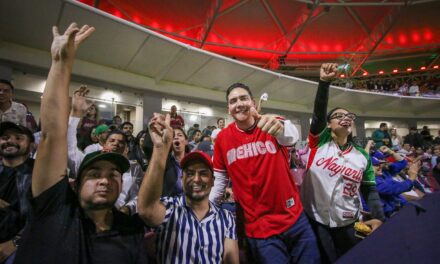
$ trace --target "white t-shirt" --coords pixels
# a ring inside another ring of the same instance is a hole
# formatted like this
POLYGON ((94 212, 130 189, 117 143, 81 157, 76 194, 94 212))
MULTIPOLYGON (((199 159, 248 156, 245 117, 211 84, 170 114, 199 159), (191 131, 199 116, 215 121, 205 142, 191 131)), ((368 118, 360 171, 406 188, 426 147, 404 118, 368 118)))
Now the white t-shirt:
POLYGON ((214 129, 211 135, 211 138, 215 140, 218 134, 221 130, 220 128, 215 128, 217 129, 214 129))

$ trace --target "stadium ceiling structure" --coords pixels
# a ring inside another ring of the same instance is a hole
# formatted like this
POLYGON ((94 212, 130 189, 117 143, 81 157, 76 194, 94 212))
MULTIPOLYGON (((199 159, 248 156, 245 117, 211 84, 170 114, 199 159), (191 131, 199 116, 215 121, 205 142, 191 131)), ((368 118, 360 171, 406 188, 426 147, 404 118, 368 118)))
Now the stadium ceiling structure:
POLYGON ((440 1, 434 0, 299 0, 189 0, 182 1, 161 0, 80 0, 80 1, 110 14, 137 24, 189 45, 219 54, 261 67, 277 71, 289 75, 306 77, 315 76, 321 63, 332 61, 342 64, 349 64, 349 76, 375 75, 381 70, 388 74, 393 70, 404 71, 408 68, 417 70, 424 66, 428 70, 440 63, 440 20, 438 16, 440 8, 440 1))
MULTIPOLYGON (((52 39, 51 27, 56 24, 62 32, 73 20, 80 25, 86 24, 93 25, 97 30, 78 50, 74 67, 72 80, 76 82, 90 84, 119 96, 142 101, 142 98, 170 98, 207 105, 225 107, 225 91, 233 82, 241 82, 250 86, 257 97, 264 93, 269 93, 269 99, 265 104, 265 110, 281 114, 308 117, 313 110, 313 104, 317 87, 316 82, 284 74, 247 63, 243 59, 220 55, 212 51, 206 50, 210 46, 209 33, 202 48, 176 40, 157 32, 79 1, 69 0, 41 0, 36 1, 18 0, 0 2, 0 66, 4 65, 17 71, 35 73, 45 76, 50 65, 51 57, 49 52, 52 39)), ((438 120, 440 113, 440 100, 436 98, 402 96, 347 89, 331 86, 329 107, 344 106, 362 117, 375 119, 380 118, 416 118, 420 120, 438 120)), ((167 9, 169 14, 156 8, 157 16, 172 16, 177 10, 167 9)), ((319 53, 316 58, 308 59, 317 64, 328 59, 319 53)), ((438 26, 431 28, 431 38, 438 39, 438 26)), ((336 25, 332 34, 343 31, 343 25, 336 25)), ((182 5, 181 8, 193 8, 194 12, 199 9, 194 5, 182 5)), ((165 1, 170 3, 193 3, 189 1, 165 1)), ((16 88, 30 91, 28 85, 16 88)), ((318 37, 326 32, 317 31, 314 35, 318 37)), ((208 1, 197 1, 201 5, 207 5, 208 1)), ((198 16, 190 16, 201 21, 206 21, 198 16)), ((305 63, 307 57, 298 61, 305 63)), ((211 28, 216 30, 216 21, 211 28)), ((140 2, 136 0, 127 1, 131 3, 140 2)), ((428 5, 439 4, 430 1, 428 5)), ((417 4, 414 8, 425 5, 417 4)), ((105 2, 100 0, 99 6, 105 2)), ((309 30, 311 24, 304 29, 309 30)), ((120 103, 125 101, 110 101, 120 103)), ((144 7, 138 6, 139 11, 144 7)))

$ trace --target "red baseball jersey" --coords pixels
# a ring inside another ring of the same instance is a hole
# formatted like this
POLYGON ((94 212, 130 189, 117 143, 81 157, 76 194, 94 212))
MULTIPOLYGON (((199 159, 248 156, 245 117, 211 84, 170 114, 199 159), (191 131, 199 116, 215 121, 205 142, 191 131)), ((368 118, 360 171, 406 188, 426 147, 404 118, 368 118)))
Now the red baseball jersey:
POLYGON ((244 211, 246 236, 253 238, 265 238, 282 233, 291 227, 296 221, 303 209, 300 201, 299 194, 289 168, 289 154, 287 148, 279 144, 276 138, 256 127, 246 131, 240 130, 234 122, 220 132, 217 137, 214 149, 214 167, 215 175, 220 176, 228 175, 231 179, 235 199, 239 202, 244 211))

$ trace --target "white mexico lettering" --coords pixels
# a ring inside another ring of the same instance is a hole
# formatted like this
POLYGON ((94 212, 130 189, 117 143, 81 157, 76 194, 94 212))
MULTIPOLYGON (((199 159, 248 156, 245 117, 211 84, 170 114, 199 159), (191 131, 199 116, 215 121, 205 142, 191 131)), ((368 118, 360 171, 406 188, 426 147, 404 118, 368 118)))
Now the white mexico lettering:
POLYGON ((242 145, 236 148, 230 149, 227 153, 228 166, 229 165, 230 165, 237 160, 244 159, 251 157, 255 157, 260 155, 264 155, 267 153, 272 154, 276 154, 277 152, 277 148, 273 142, 271 141, 266 141, 264 142, 260 141, 256 141, 258 142, 253 142, 242 145))

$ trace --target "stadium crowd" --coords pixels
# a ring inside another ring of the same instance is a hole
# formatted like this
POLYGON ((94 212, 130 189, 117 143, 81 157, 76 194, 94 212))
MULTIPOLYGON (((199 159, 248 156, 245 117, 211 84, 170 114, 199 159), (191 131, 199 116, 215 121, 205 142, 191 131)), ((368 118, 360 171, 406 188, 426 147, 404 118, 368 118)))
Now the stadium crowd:
MULTIPOLYGON (((427 126, 420 131, 413 127, 407 136, 399 136, 395 130, 383 122, 364 147, 356 144, 351 134, 357 115, 342 106, 327 111, 330 84, 337 75, 337 64, 328 63, 322 64, 310 131, 305 148, 294 148, 299 139, 297 128, 289 121, 279 116, 259 113, 251 88, 241 83, 231 84, 225 95, 228 111, 234 121, 227 125, 223 117, 203 130, 196 124, 185 131, 185 121, 174 105, 169 113, 155 113, 144 130, 134 133, 133 124, 116 116, 110 121, 100 120, 97 106, 87 99, 89 88, 81 85, 69 99, 69 83, 76 51, 94 31, 93 27, 72 24, 62 33, 53 27, 52 62, 41 103, 41 128, 25 106, 13 100, 14 86, 9 80, 0 80, 0 154, 2 161, 0 168, 0 263, 280 263, 332 263, 399 212, 402 207, 440 189, 440 135, 432 136, 427 126)), ((408 83, 373 84, 367 82, 359 85, 365 89, 398 91, 408 83)), ((425 80, 421 86, 438 93, 438 83, 431 85, 431 80, 425 80)), ((404 92, 410 94, 416 91, 410 87, 404 92)))

